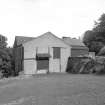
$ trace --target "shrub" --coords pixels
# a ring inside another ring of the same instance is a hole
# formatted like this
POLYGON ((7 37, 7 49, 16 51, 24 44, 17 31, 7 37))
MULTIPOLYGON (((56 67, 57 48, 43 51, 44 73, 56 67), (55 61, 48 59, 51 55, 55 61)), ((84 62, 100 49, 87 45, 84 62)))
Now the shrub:
POLYGON ((88 60, 84 61, 84 64, 82 66, 82 72, 80 69, 81 72, 79 73, 91 73, 93 71, 91 71, 95 64, 95 61, 92 59, 86 59, 88 60))
POLYGON ((10 76, 14 76, 15 74, 14 67, 14 63, 12 55, 12 53, 9 53, 8 49, 0 49, 0 72, 4 78, 5 76, 6 78, 10 76))
POLYGON ((96 59, 92 59, 87 57, 88 58, 84 57, 86 58, 82 57, 72 57, 68 59, 68 63, 67 67, 66 72, 71 73, 79 73, 83 74, 90 73, 101 74, 105 74, 105 57, 99 56, 97 56, 96 59))
MULTIPOLYGON (((87 61, 88 63, 91 59, 87 57, 70 57, 68 60, 68 62, 66 72, 71 73, 85 73, 86 72, 87 74, 87 71, 84 71, 85 65, 86 67, 87 61)), ((86 70, 86 69, 85 68, 85 70, 86 70)))
POLYGON ((105 74, 105 57, 99 56, 97 56, 95 62, 96 60, 94 67, 93 68, 93 72, 96 74, 105 74))

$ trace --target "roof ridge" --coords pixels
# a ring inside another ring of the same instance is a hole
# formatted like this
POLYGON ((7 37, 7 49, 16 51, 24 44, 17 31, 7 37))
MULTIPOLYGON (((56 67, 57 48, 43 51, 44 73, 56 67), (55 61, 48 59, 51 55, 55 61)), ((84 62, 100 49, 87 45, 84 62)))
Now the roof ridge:
MULTIPOLYGON (((59 40, 67 46, 70 46, 61 39, 63 38, 60 38, 51 32, 49 30, 48 32, 44 32, 46 33, 40 35, 36 37, 36 39, 40 38, 46 35, 51 35, 59 40)), ((30 41, 35 40, 33 39, 31 40, 30 41)), ((27 43, 26 41, 25 43, 27 43)), ((28 41, 28 42, 29 42, 29 41, 28 41)))

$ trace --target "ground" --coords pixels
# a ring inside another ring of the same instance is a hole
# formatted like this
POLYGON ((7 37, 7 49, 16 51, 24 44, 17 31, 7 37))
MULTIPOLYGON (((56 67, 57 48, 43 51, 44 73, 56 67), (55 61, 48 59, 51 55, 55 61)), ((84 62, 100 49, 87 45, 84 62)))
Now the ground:
POLYGON ((105 75, 100 76, 96 75, 85 75, 75 74, 51 74, 47 75, 36 75, 33 77, 31 77, 23 79, 12 79, 7 81, 7 80, 0 81, 0 105, 105 105, 105 75))

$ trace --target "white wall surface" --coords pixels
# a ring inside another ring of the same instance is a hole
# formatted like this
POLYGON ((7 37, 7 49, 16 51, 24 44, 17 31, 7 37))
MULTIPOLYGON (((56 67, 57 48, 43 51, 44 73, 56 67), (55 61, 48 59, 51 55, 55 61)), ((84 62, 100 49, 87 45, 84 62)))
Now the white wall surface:
POLYGON ((61 51, 61 72, 65 72, 67 65, 68 58, 70 55, 70 48, 62 48, 61 51))
POLYGON ((36 61, 34 60, 24 60, 24 74, 35 74, 36 72, 36 61))

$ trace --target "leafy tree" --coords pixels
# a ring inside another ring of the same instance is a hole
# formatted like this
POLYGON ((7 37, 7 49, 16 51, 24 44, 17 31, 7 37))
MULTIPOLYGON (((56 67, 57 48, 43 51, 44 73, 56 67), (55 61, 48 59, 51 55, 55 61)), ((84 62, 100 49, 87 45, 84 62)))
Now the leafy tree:
POLYGON ((94 52, 96 52, 96 55, 104 45, 105 43, 105 36, 103 32, 96 32, 90 31, 86 31, 84 35, 83 40, 84 44, 89 48, 89 51, 94 52))
POLYGON ((0 34, 0 48, 6 48, 7 44, 7 37, 4 36, 0 34))
POLYGON ((0 49, 0 72, 1 72, 3 77, 7 77, 15 75, 14 68, 13 60, 12 59, 12 55, 11 57, 9 51, 8 53, 8 48, 4 48, 6 49, 0 49))
POLYGON ((14 67, 13 55, 12 50, 14 49, 10 48, 7 48, 7 38, 5 36, 1 35, 0 36, 0 76, 2 74, 3 77, 7 77, 12 76, 15 74, 14 67))
POLYGON ((96 54, 97 55, 102 47, 104 46, 102 42, 96 41, 92 41, 90 44, 90 49, 88 49, 92 52, 95 52, 96 54))
POLYGON ((85 32, 84 35, 83 40, 84 44, 88 47, 90 47, 90 42, 94 40, 95 36, 91 30, 89 30, 85 32))
POLYGON ((99 21, 95 21, 95 25, 93 29, 93 31, 98 32, 105 32, 105 13, 103 13, 99 19, 97 20, 99 21))
POLYGON ((105 14, 102 14, 100 18, 99 17, 98 21, 95 21, 95 24, 92 30, 89 30, 84 33, 83 41, 85 45, 89 48, 89 51, 93 51, 96 52, 97 55, 102 47, 103 48, 104 45, 105 47, 105 14))

